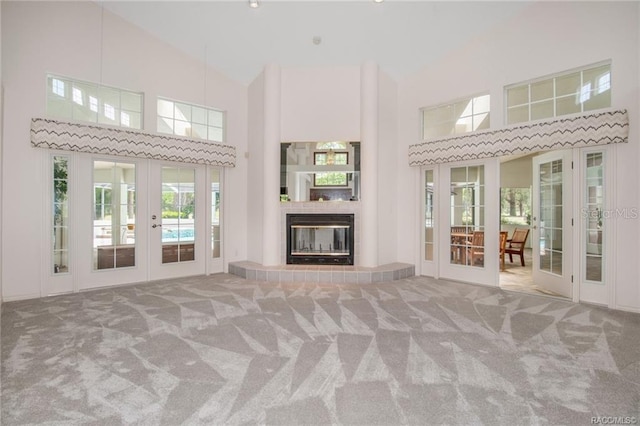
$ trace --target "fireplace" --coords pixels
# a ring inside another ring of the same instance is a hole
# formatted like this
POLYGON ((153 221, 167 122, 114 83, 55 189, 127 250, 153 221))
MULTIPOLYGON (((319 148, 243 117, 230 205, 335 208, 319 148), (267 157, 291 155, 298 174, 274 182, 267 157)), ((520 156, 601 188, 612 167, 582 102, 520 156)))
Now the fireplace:
POLYGON ((354 265, 354 214, 286 214, 287 242, 287 264, 321 264, 354 265))

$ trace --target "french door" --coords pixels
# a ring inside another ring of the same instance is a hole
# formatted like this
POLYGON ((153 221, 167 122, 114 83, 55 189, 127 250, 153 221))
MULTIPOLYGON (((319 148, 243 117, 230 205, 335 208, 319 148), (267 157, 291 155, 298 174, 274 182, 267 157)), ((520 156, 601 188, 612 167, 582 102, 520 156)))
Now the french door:
POLYGON ((440 181, 437 185, 438 225, 438 277, 493 286, 497 286, 498 278, 499 241, 498 180, 499 161, 495 157, 487 160, 440 165, 438 175, 440 181))
POLYGON ((533 279, 534 285, 553 293, 570 298, 572 297, 572 244, 573 232, 572 225, 573 205, 572 200, 573 196, 572 153, 571 149, 563 151, 554 151, 534 157, 533 164, 533 181, 532 248, 533 279))
POLYGON ((149 280, 204 274, 206 266, 205 255, 206 246, 204 237, 206 233, 205 220, 206 211, 205 204, 205 168, 201 166, 177 164, 153 164, 150 171, 149 232, 149 249, 150 259, 149 280))
POLYGON ((149 160, 80 155, 78 159, 78 172, 75 181, 77 195, 75 205, 77 220, 74 265, 75 287, 69 291, 160 279, 222 272, 221 243, 221 170, 200 165, 164 162, 149 160))

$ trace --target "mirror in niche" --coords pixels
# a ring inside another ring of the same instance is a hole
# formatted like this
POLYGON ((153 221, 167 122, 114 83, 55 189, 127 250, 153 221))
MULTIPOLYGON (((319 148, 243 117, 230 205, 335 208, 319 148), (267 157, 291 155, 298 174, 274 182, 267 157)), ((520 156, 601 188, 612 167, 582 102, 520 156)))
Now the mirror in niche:
POLYGON ((360 198, 360 142, 334 141, 323 142, 287 142, 281 144, 281 163, 280 196, 282 201, 354 201, 360 198))

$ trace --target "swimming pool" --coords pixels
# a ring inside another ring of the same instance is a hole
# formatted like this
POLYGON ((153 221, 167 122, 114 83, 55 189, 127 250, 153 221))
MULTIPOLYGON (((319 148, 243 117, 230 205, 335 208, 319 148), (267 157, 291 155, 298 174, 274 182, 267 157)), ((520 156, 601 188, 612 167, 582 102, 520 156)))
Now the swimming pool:
POLYGON ((162 242, 186 242, 195 240, 195 235, 194 228, 187 228, 182 227, 178 228, 162 228, 162 242))

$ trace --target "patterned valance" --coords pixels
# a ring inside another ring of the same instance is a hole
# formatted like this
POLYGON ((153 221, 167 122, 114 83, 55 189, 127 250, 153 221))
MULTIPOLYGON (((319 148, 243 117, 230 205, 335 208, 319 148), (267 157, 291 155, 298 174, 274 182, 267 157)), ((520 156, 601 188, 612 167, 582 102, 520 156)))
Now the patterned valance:
POLYGON ((41 118, 33 118, 31 124, 31 144, 35 147, 120 156, 145 158, 190 163, 235 167, 236 155, 235 147, 211 142, 121 129, 53 120, 41 118))
POLYGON ((555 119, 551 121, 530 123, 492 131, 484 131, 414 144, 409 147, 409 166, 446 163, 465 160, 486 158, 559 149, 628 142, 628 116, 626 110, 614 110, 584 115, 555 119))

